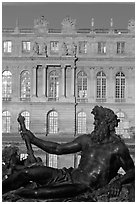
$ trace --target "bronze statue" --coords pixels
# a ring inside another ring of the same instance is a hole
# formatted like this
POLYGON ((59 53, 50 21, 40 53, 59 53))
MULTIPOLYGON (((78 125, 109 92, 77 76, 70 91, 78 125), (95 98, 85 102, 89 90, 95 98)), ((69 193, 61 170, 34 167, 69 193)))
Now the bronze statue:
POLYGON ((66 154, 70 154, 78 152, 81 152, 81 157, 80 162, 77 168, 61 169, 57 169, 49 167, 43 166, 36 166, 28 167, 22 170, 17 173, 13 174, 3 181, 3 193, 13 190, 18 189, 14 192, 18 195, 28 198, 38 198, 42 199, 51 198, 63 198, 72 197, 80 194, 90 189, 91 192, 97 189, 101 188, 110 183, 108 193, 111 196, 118 196, 123 184, 127 184, 135 180, 134 163, 130 156, 129 152, 124 142, 120 137, 115 134, 115 129, 118 125, 119 120, 112 110, 105 108, 101 106, 95 106, 91 112, 94 116, 94 123, 95 127, 91 134, 85 134, 80 136, 76 138, 71 142, 63 144, 60 144, 48 141, 44 141, 34 136, 32 132, 26 129, 24 122, 24 117, 19 116, 18 120, 22 126, 21 128, 23 137, 27 138, 28 143, 33 144, 45 151, 51 154, 55 154, 59 155, 66 154), (17 189, 24 186, 30 182, 28 181, 33 181, 37 183, 37 187, 33 189, 29 189, 25 188, 17 189), (120 177, 113 182, 111 182, 113 178, 117 176, 118 171, 121 166, 124 169, 125 173, 122 177, 120 177))

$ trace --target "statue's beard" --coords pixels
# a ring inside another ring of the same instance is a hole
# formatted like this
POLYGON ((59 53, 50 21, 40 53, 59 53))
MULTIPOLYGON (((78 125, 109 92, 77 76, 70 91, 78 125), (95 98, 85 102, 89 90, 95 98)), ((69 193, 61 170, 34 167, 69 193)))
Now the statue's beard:
POLYGON ((99 143, 103 142, 106 138, 109 138, 110 133, 109 135, 108 125, 107 124, 103 122, 103 123, 100 124, 95 126, 94 129, 94 130, 91 134, 91 140, 95 143, 99 143))

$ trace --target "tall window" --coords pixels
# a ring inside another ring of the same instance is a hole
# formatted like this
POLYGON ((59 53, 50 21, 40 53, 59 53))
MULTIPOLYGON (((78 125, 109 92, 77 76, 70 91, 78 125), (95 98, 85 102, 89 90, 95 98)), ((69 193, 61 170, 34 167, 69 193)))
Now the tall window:
POLYGON ((28 41, 22 41, 22 52, 30 52, 30 47, 31 49, 30 45, 30 42, 28 41))
POLYGON ((48 157, 48 166, 50 167, 57 168, 57 155, 51 154, 49 154, 48 157))
POLYGON ((80 71, 77 76, 77 97, 80 98, 86 98, 87 96, 87 76, 85 72, 81 71, 80 71))
POLYGON ((101 54, 105 54, 106 52, 106 42, 98 42, 98 53, 101 54))
POLYGON ((51 111, 50 113, 49 111, 48 118, 48 133, 49 133, 53 134, 58 133, 58 113, 55 111, 51 111))
POLYGON ((125 97, 125 76, 122 72, 118 72, 116 75, 116 81, 115 96, 117 102, 117 99, 124 99, 125 97))
POLYGON ((3 44, 3 52, 6 53, 11 53, 12 51, 12 41, 4 41, 3 44))
POLYGON ((79 54, 86 54, 87 52, 87 42, 85 41, 80 41, 79 44, 79 54))
POLYGON ((3 100, 9 100, 11 98, 12 88, 12 75, 10 71, 4 71, 2 75, 2 96, 3 100))
POLYGON ((29 129, 30 123, 30 113, 26 111, 22 112, 21 115, 25 117, 25 124, 27 129, 29 129))
POLYGON ((24 71, 21 73, 20 80, 21 92, 20 96, 21 94, 21 100, 25 100, 30 98, 30 73, 28 71, 24 71))
POLYGON ((125 51, 125 42, 117 42, 117 54, 123 54, 125 51))
POLYGON ((97 73, 97 100, 101 100, 99 99, 104 100, 106 99, 106 74, 105 76, 104 72, 101 71, 97 73))
POLYGON ((10 133, 10 130, 11 126, 10 128, 11 122, 11 116, 9 111, 4 111, 2 114, 2 132, 5 133, 10 133))
POLYGON ((59 42, 57 41, 51 41, 50 44, 50 53, 53 54, 57 54, 59 51, 59 42))
POLYGON ((86 113, 82 112, 78 113, 78 133, 86 133, 86 113))
POLYGON ((51 73, 50 71, 49 78, 49 100, 57 100, 59 96, 59 77, 57 71, 52 71, 51 73))

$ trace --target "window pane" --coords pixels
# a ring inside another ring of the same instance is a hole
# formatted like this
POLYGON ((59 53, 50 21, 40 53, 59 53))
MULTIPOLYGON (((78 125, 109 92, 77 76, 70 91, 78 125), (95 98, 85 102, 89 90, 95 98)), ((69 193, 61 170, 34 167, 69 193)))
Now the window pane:
POLYGON ((78 115, 78 133, 86 133, 86 114, 84 112, 80 112, 78 115))
POLYGON ((11 53, 12 51, 12 42, 10 41, 4 41, 3 45, 4 47, 4 52, 7 53, 11 53))
POLYGON ((2 132, 5 133, 10 133, 10 121, 11 123, 10 119, 11 121, 11 116, 9 112, 8 111, 4 111, 2 114, 2 132))
POLYGON ((30 98, 30 73, 28 71, 24 71, 23 73, 22 71, 20 82, 21 80, 20 84, 21 82, 21 98, 23 99, 27 98, 25 99, 30 98))
POLYGON ((30 52, 30 42, 28 41, 23 41, 22 44, 22 51, 25 52, 30 52))
POLYGON ((97 75, 97 82, 96 80, 97 84, 97 99, 105 99, 106 97, 106 74, 105 76, 104 72, 98 72, 97 75))
POLYGON ((50 167, 57 168, 57 155, 51 154, 49 154, 49 165, 48 166, 50 167))
POLYGON ((10 71, 4 71, 2 75, 2 97, 5 98, 10 98, 11 97, 12 89, 12 75, 10 71))
POLYGON ((87 76, 85 72, 82 71, 78 73, 77 80, 77 97, 82 98, 86 98, 87 96, 87 76))
POLYGON ((48 118, 48 133, 54 134, 58 132, 58 116, 57 112, 53 111, 49 113, 48 118))
POLYGON ((86 54, 87 52, 87 42, 86 41, 83 41, 79 42, 79 53, 82 54, 86 54))
POLYGON ((124 99, 125 97, 125 76, 122 72, 118 72, 116 75, 116 85, 115 90, 116 88, 115 93, 115 97, 120 99, 124 99))
POLYGON ((52 71, 49 75, 49 98, 56 99, 59 97, 59 77, 56 71, 52 71))
POLYGON ((57 41, 51 41, 50 44, 50 49, 51 53, 54 53, 52 54, 57 53, 59 52, 59 42, 57 41))

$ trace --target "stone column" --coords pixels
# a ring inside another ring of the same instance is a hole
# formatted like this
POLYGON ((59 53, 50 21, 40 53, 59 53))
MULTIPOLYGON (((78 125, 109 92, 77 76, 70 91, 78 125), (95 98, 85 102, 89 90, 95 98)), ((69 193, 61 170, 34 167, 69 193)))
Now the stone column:
POLYGON ((62 91, 61 95, 62 97, 66 97, 66 82, 65 75, 66 67, 64 66, 61 67, 62 73, 61 81, 62 83, 62 91))
POLYGON ((47 97, 47 66, 43 66, 43 71, 42 69, 43 73, 42 78, 43 76, 42 81, 42 85, 43 83, 42 88, 42 95, 43 97, 47 97))
POLYGON ((107 87, 106 92, 106 96, 107 102, 114 102, 115 96, 115 76, 113 76, 114 67, 109 67, 109 76, 107 81, 105 82, 107 83, 106 86, 107 87))
POLYGON ((75 67, 71 67, 71 96, 74 97, 75 97, 75 67))
POLYGON ((32 75, 33 79, 32 82, 33 80, 33 85, 32 89, 33 87, 32 92, 32 96, 35 97, 37 96, 37 67, 33 67, 33 71, 32 69, 33 73, 33 77, 32 75))
POLYGON ((89 101, 94 102, 95 101, 96 91, 95 93, 96 89, 96 78, 94 73, 95 67, 90 67, 90 84, 89 82, 90 86, 89 88, 88 86, 89 90, 89 101))

